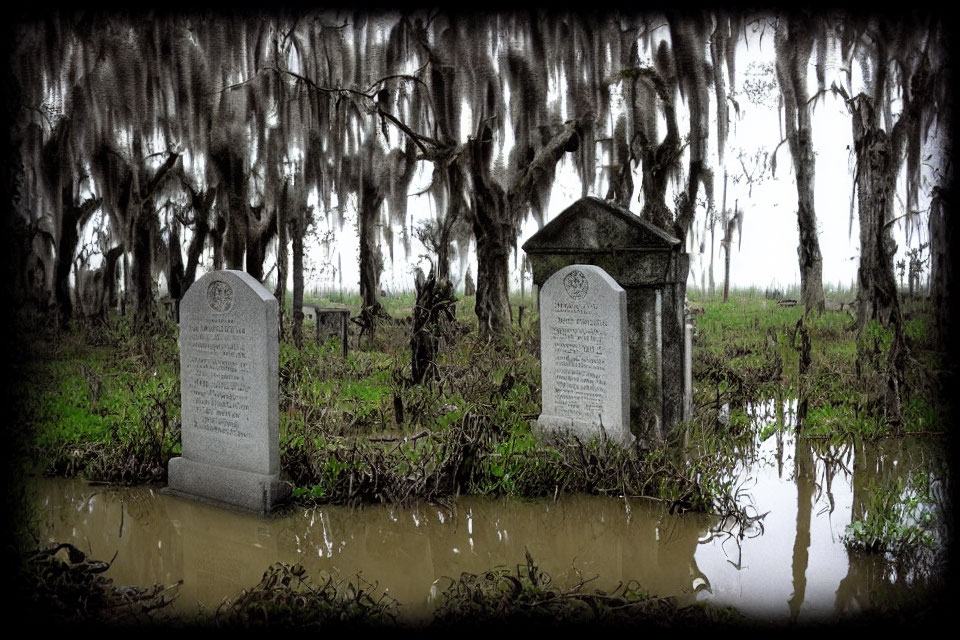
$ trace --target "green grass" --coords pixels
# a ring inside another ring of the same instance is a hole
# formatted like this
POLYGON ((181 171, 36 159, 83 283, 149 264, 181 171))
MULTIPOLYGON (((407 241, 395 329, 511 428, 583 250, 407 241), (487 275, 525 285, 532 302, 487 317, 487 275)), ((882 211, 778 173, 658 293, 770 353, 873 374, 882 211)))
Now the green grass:
MULTIPOLYGON (((733 291, 727 304, 714 297, 698 302, 704 313, 694 316, 696 331, 693 361, 697 404, 717 406, 727 400, 750 401, 782 395, 796 397, 803 384, 811 406, 804 427, 806 434, 831 437, 854 436, 879 437, 891 435, 897 428, 880 411, 886 386, 885 359, 892 340, 892 331, 873 322, 858 336, 850 313, 834 311, 807 315, 804 321, 811 341, 811 369, 802 381, 799 370, 799 341, 795 336, 797 322, 804 316, 804 307, 778 307, 775 301, 764 299, 762 290, 733 291), (861 369, 857 370, 857 357, 861 355, 861 369)), ((932 351, 929 304, 904 303, 905 331, 913 358, 905 374, 908 384, 903 393, 903 431, 936 431, 946 424, 945 408, 939 407, 929 373, 943 364, 943 355, 932 351)))
MULTIPOLYGON (((889 331, 872 326, 858 341, 849 314, 829 311, 806 319, 812 347, 810 372, 804 379, 798 374, 799 352, 794 330, 804 311, 799 307, 779 307, 760 292, 736 292, 726 304, 713 299, 701 303, 704 313, 694 316, 694 417, 689 427, 690 445, 661 451, 622 452, 599 443, 542 442, 531 434, 530 423, 540 412, 539 330, 533 297, 513 296, 513 303, 527 305, 523 328, 517 326, 516 309, 511 333, 498 343, 478 342, 472 297, 457 300, 457 317, 467 331, 451 339, 437 358, 438 379, 421 384, 411 383, 409 325, 387 321, 378 325, 372 345, 352 343, 348 359, 341 358, 338 339, 319 344, 307 339, 300 351, 285 338, 280 345, 279 426, 282 464, 303 499, 340 502, 444 498, 458 491, 489 495, 542 496, 561 490, 645 496, 699 510, 726 510, 732 490, 724 471, 753 439, 758 428, 743 408, 748 402, 796 398, 803 389, 810 403, 802 434, 820 437, 885 437, 894 433, 885 417, 875 409, 883 380, 868 369, 858 376, 854 363, 859 352, 888 344, 889 331), (731 407, 722 425, 717 419, 723 404, 731 407)), ((36 461, 45 472, 127 482, 163 479, 168 459, 179 452, 179 367, 175 326, 167 324, 145 339, 134 337, 122 318, 107 326, 89 326, 55 338, 38 334, 29 339, 36 353, 27 360, 22 388, 24 420, 36 461)), ((915 384, 903 401, 904 431, 937 431, 949 422, 928 387, 915 384)), ((915 352, 929 368, 941 360, 927 348, 928 311, 921 307, 908 312, 915 352)), ((397 315, 412 302, 411 294, 384 299, 387 310, 397 315)))

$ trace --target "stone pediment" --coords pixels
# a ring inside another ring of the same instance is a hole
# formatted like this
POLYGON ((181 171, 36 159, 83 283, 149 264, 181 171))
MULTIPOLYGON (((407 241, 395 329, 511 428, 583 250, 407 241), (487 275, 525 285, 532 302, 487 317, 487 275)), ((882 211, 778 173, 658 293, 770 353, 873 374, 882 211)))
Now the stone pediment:
POLYGON ((595 197, 584 197, 567 208, 524 243, 523 250, 529 253, 543 253, 577 251, 598 251, 628 249, 642 249, 661 250, 679 248, 679 240, 633 213, 617 205, 595 197))

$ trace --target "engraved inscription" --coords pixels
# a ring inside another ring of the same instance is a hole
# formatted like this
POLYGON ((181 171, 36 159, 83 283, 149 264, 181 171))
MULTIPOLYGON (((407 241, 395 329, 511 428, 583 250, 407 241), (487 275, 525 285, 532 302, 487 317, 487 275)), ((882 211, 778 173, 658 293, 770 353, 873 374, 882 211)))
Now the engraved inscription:
POLYGON ((548 329, 555 360, 553 375, 556 407, 555 411, 558 416, 595 422, 603 411, 604 399, 608 383, 605 365, 604 343, 612 338, 610 323, 606 318, 598 317, 600 309, 597 303, 568 303, 557 301, 552 304, 553 320, 548 329))
POLYGON ((184 352, 184 364, 182 382, 185 402, 194 410, 186 417, 191 428, 244 439, 252 438, 249 400, 252 389, 250 355, 247 351, 247 328, 234 317, 227 315, 190 318, 184 325, 182 336, 184 352))
POLYGON ((231 285, 223 281, 215 280, 208 285, 207 294, 207 300, 209 305, 214 311, 221 312, 229 311, 232 306, 233 298, 233 291, 231 285))

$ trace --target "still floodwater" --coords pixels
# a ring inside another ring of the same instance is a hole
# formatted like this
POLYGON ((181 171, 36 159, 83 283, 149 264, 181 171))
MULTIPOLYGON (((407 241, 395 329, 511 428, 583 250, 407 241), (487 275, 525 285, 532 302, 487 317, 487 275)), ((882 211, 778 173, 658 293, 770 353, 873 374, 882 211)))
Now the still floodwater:
POLYGON ((435 506, 350 508, 323 506, 266 519, 159 494, 156 488, 114 489, 74 480, 38 479, 32 484, 45 519, 41 533, 47 541, 70 542, 99 560, 115 559, 107 575, 117 584, 170 585, 183 580, 173 609, 179 613, 213 612, 221 601, 257 584, 268 566, 277 561, 303 564, 315 581, 320 570, 353 581, 357 573, 401 602, 401 615, 410 620, 428 620, 443 577, 524 563, 524 550, 561 585, 596 576, 589 586, 609 590, 622 581, 636 579, 650 594, 677 596, 681 605, 701 601, 733 606, 748 616, 768 620, 818 621, 896 605, 915 593, 916 583, 907 572, 891 570, 883 558, 847 552, 841 538, 852 517, 863 517, 866 488, 882 476, 901 473, 927 454, 902 442, 886 447, 796 445, 787 438, 771 437, 758 446, 756 460, 742 470, 744 496, 764 518, 743 539, 724 533, 719 519, 701 514, 670 515, 662 505, 645 500, 563 495, 556 502, 459 498, 453 512, 435 506))

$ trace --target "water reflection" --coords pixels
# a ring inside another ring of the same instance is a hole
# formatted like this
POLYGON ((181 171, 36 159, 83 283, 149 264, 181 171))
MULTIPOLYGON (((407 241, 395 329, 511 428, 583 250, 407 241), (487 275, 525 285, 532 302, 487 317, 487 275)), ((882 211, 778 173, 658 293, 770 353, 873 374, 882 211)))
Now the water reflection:
POLYGON ((832 443, 824 439, 806 438, 797 440, 792 433, 795 404, 770 402, 746 407, 760 430, 765 426, 784 425, 756 444, 749 461, 736 469, 735 474, 749 486, 748 497, 760 513, 768 512, 762 521, 763 535, 741 541, 717 536, 705 542, 695 557, 713 584, 711 601, 731 605, 749 615, 765 619, 811 622, 867 611, 905 605, 936 585, 930 574, 942 571, 928 554, 898 557, 848 552, 842 541, 848 524, 868 516, 868 505, 877 485, 891 487, 918 470, 944 469, 937 457, 936 443, 919 439, 890 439, 876 443, 858 442, 832 443))
MULTIPOLYGON (((452 512, 433 506, 344 508, 325 506, 267 519, 160 494, 152 488, 109 489, 71 480, 39 479, 33 484, 47 517, 43 534, 48 540, 70 542, 97 558, 115 560, 108 574, 119 584, 183 583, 174 609, 180 613, 214 610, 222 600, 258 583, 266 567, 276 561, 301 562, 314 577, 322 571, 348 579, 359 574, 401 602, 401 615, 411 619, 429 618, 438 578, 522 563, 526 549, 556 583, 568 585, 599 575, 591 586, 611 590, 621 581, 636 579, 650 594, 678 596, 682 605, 700 600, 732 605, 748 615, 768 619, 808 621, 890 605, 903 599, 918 583, 917 567, 893 568, 884 558, 848 553, 841 540, 846 524, 867 514, 871 481, 896 479, 926 460, 926 450, 898 443, 880 446, 831 444, 814 440, 795 440, 787 431, 757 443, 755 460, 737 470, 750 487, 746 497, 763 513, 762 535, 744 536, 716 518, 700 515, 675 516, 651 501, 566 495, 555 502, 460 498, 452 512)), ((771 406, 771 420, 783 420, 771 406)))

